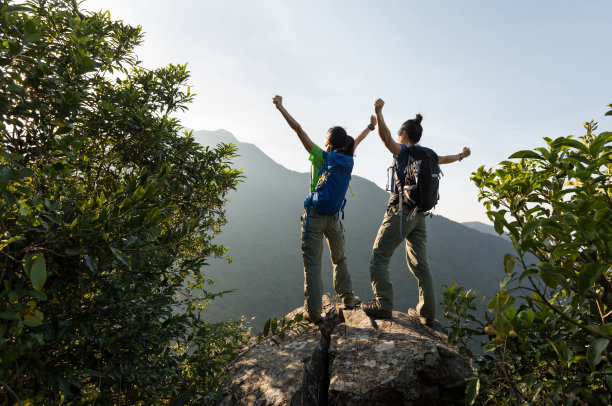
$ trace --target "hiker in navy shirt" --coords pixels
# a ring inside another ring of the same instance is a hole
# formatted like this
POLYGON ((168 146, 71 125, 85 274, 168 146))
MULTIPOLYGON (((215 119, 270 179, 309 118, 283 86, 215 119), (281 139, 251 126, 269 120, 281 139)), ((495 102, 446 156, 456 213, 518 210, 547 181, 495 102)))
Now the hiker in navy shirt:
MULTIPOLYGON (((323 238, 327 240, 333 265, 333 280, 335 293, 341 297, 345 308, 354 308, 360 305, 360 300, 354 293, 344 250, 345 240, 342 226, 337 212, 324 214, 316 209, 321 186, 330 172, 327 172, 328 167, 343 171, 348 184, 353 165, 353 154, 358 145, 376 126, 376 116, 371 116, 369 125, 354 141, 342 127, 333 127, 328 130, 324 145, 325 151, 313 143, 297 121, 287 111, 282 104, 282 97, 277 95, 273 98, 273 102, 296 134, 309 155, 312 166, 310 193, 305 203, 305 209, 301 219, 302 248, 304 271, 305 319, 317 324, 322 321, 322 296, 321 259, 323 247, 323 238), (342 167, 334 168, 337 164, 342 167)), ((338 197, 343 201, 346 188, 340 188, 338 197)))
POLYGON ((389 271, 389 262, 394 250, 405 241, 408 267, 418 281, 419 299, 416 309, 409 309, 408 313, 413 316, 417 316, 421 322, 432 327, 436 317, 436 304, 433 277, 427 263, 426 242, 426 210, 422 210, 408 198, 403 198, 404 194, 395 184, 399 184, 400 188, 405 189, 403 181, 406 167, 411 162, 434 160, 432 172, 435 180, 435 191, 437 195, 437 179, 435 179, 435 164, 444 164, 460 161, 471 154, 470 148, 464 147, 459 154, 438 157, 432 150, 417 145, 422 135, 422 117, 419 113, 414 119, 406 121, 398 132, 397 142, 393 140, 382 114, 383 100, 379 99, 375 101, 375 110, 379 126, 379 135, 384 144, 397 160, 397 167, 394 178, 401 181, 391 182, 391 196, 388 207, 374 243, 370 266, 371 284, 376 298, 360 306, 366 314, 374 318, 388 319, 392 318, 393 302, 393 289, 389 271), (421 154, 419 158, 410 160, 416 154, 421 154))

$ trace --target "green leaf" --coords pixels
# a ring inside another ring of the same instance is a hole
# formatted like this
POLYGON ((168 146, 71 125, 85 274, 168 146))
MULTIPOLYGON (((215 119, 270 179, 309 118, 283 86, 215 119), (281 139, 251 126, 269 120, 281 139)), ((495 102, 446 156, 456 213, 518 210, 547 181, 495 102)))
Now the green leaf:
POLYGON ((14 83, 9 83, 7 90, 12 93, 15 93, 20 95, 24 95, 25 93, 25 88, 14 83))
POLYGON ((505 275, 503 279, 500 281, 499 288, 500 290, 505 288, 504 287, 513 279, 513 275, 512 275, 508 274, 510 275, 505 275))
POLYGON ((30 168, 22 168, 18 171, 17 176, 17 178, 22 179, 28 177, 30 177, 34 175, 34 171, 30 168))
POLYGON ((31 268, 29 273, 30 279, 32 283, 34 289, 40 291, 45 283, 47 275, 46 268, 46 263, 45 258, 43 254, 33 255, 32 259, 31 268))
POLYGON ((24 29, 25 36, 25 40, 29 42, 34 42, 39 41, 42 37, 42 32, 36 27, 36 23, 32 20, 28 20, 25 24, 25 31, 24 29))
POLYGON ((129 236, 124 242, 124 247, 129 247, 139 241, 139 238, 135 236, 129 236))
POLYGON ((508 159, 526 158, 531 159, 542 159, 542 156, 535 152, 536 151, 528 150, 520 150, 522 151, 518 151, 511 155, 508 159))
POLYGON ((32 327, 37 327, 41 325, 44 319, 44 317, 43 313, 38 310, 35 310, 35 312, 33 316, 28 317, 24 318, 23 322, 25 326, 32 327))
POLYGON ((570 362, 573 356, 573 352, 569 349, 566 342, 561 342, 556 349, 559 359, 562 363, 566 364, 570 362))
POLYGON ((133 194, 132 199, 133 197, 133 201, 138 201, 142 199, 142 198, 145 194, 145 189, 142 187, 138 187, 133 194))
POLYGON ((270 329, 271 327, 271 331, 274 335, 276 333, 278 322, 276 318, 273 318, 271 322, 270 329))
POLYGON ((541 268, 539 271, 540 277, 544 283, 552 289, 556 289, 561 283, 560 279, 563 277, 551 269, 547 268, 541 268))
MULTIPOLYGON (((8 41, 9 49, 12 55, 18 55, 21 51, 22 47, 20 43, 13 40, 10 40, 8 41)), ((9 87, 10 89, 10 84, 9 87)))
POLYGON ((65 251, 66 255, 71 256, 76 256, 83 255, 85 251, 83 247, 79 246, 73 246, 75 247, 70 247, 65 249, 65 251))
POLYGON ((34 255, 35 254, 26 254, 22 262, 23 262, 24 267, 24 271, 27 277, 29 278, 30 276, 31 267, 32 263, 32 259, 34 255))
POLYGON ((89 369, 84 369, 86 370, 82 370, 81 373, 86 376, 91 376, 99 378, 103 376, 97 371, 89 369))
POLYGON ((13 171, 12 170, 9 166, 4 166, 0 168, 0 183, 4 184, 5 188, 12 176, 13 171))
POLYGON ((57 380, 60 390, 63 393, 64 397, 68 398, 69 396, 70 387, 68 381, 62 377, 58 375, 57 380))
POLYGON ((479 393, 480 387, 480 383, 479 376, 475 374, 468 377, 467 379, 469 382, 466 389, 465 406, 473 406, 479 393))
POLYGON ((598 279, 601 274, 606 271, 607 267, 608 266, 596 263, 588 263, 583 266, 578 275, 578 292, 577 292, 580 296, 584 296, 589 289, 593 286, 594 282, 598 279))
POLYGON ((98 268, 96 262, 88 255, 83 256, 85 264, 94 274, 98 271, 98 268))
POLYGON ((45 292, 39 291, 33 289, 28 291, 28 294, 34 298, 40 301, 46 301, 48 298, 45 292))
POLYGON ((18 292, 13 290, 9 290, 8 293, 8 298, 9 302, 15 302, 19 300, 19 299, 22 295, 18 292))
POLYGON ((525 327, 530 328, 533 324, 535 317, 535 313, 531 307, 527 312, 525 322, 525 327))
POLYGON ((20 12, 27 11, 32 11, 32 9, 28 7, 24 6, 19 6, 15 5, 13 6, 9 6, 4 9, 3 12, 8 13, 20 12))
POLYGON ((601 153, 605 145, 609 142, 608 138, 607 133, 603 133, 598 136, 595 139, 591 144, 589 148, 590 151, 592 155, 597 156, 601 153))
POLYGON ((504 257, 504 268, 506 273, 509 274, 513 269, 515 265, 516 260, 514 256, 510 254, 506 254, 504 257))
POLYGON ((581 142, 567 137, 562 137, 553 141, 552 145, 556 147, 560 147, 565 146, 572 147, 579 150, 583 152, 587 152, 587 146, 581 142))
POLYGON ((601 362, 601 358, 602 354, 606 349, 609 343, 609 339, 598 338, 593 341, 587 350, 587 360, 592 370, 594 370, 599 363, 601 362))
POLYGON ((110 248, 115 258, 129 267, 131 266, 129 258, 126 254, 119 250, 113 247, 110 248))
POLYGON ((13 312, 5 311, 4 312, 0 312, 0 319, 13 320, 19 320, 20 318, 18 314, 13 312))
POLYGON ((558 358, 561 358, 561 354, 557 344, 558 344, 547 338, 546 340, 549 344, 554 350, 557 355, 558 358))
POLYGON ((494 228, 497 233, 497 234, 502 235, 504 230, 503 225, 504 224, 500 221, 496 220, 494 222, 494 228))
POLYGON ((18 204, 18 200, 13 193, 11 193, 7 191, 2 191, 2 194, 7 201, 8 205, 7 209, 14 205, 18 204))
POLYGON ((523 279, 536 275, 540 272, 536 269, 530 268, 532 269, 528 269, 521 274, 519 278, 519 281, 523 281, 523 279))
POLYGON ((263 335, 264 337, 267 336, 270 328, 271 319, 267 319, 265 322, 263 331, 263 335))
POLYGON ((592 325, 588 326, 602 333, 607 335, 612 336, 612 323, 606 323, 608 324, 600 325, 592 325))
POLYGON ((488 309, 492 312, 497 313, 501 313, 510 307, 514 302, 515 298, 504 292, 498 292, 494 298, 488 303, 488 309))
POLYGON ((523 228, 521 234, 521 240, 524 241, 529 237, 534 237, 534 233, 537 228, 539 227, 540 223, 540 219, 536 219, 527 223, 523 228))

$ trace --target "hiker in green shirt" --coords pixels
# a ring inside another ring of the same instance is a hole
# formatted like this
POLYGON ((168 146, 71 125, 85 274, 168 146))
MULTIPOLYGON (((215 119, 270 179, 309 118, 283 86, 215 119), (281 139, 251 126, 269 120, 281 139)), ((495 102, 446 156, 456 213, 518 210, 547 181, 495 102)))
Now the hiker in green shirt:
MULTIPOLYGON (((341 297, 345 308, 354 308, 360 305, 360 299, 354 294, 344 249, 345 242, 343 229, 337 213, 333 215, 325 215, 318 213, 311 207, 306 207, 301 218, 303 264, 304 264, 305 319, 317 324, 322 321, 322 293, 323 287, 321 275, 321 267, 324 237, 327 241, 333 266, 333 283, 336 294, 341 297)), ((309 159, 312 164, 312 173, 310 189, 311 194, 319 182, 319 174, 324 164, 326 154, 333 151, 350 156, 350 167, 352 170, 352 157, 357 147, 370 132, 374 130, 376 123, 376 116, 371 116, 369 124, 354 141, 342 127, 333 127, 328 130, 324 145, 325 151, 315 145, 297 121, 287 112, 282 103, 282 97, 277 95, 273 98, 273 102, 281 113, 291 128, 295 131, 303 146, 310 155, 309 159)))

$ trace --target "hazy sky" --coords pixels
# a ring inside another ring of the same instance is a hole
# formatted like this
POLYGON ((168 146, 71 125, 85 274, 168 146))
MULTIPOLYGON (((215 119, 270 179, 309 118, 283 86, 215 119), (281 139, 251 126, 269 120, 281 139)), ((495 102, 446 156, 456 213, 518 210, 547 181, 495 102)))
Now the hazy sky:
MULTIPOLYGON (((401 123, 419 112, 424 116, 422 145, 431 147, 441 155, 458 153, 464 145, 471 147, 473 155, 464 161, 444 166, 440 202, 435 212, 457 221, 487 221, 484 208, 477 202, 477 189, 469 180, 469 174, 481 165, 493 166, 517 150, 543 146, 542 138, 584 134, 582 124, 592 118, 600 122, 600 129, 610 130, 612 118, 603 116, 612 100, 612 43, 610 37, 612 2, 605 0, 582 2, 558 1, 378 1, 338 0, 334 1, 224 0, 213 1, 179 0, 86 0, 81 7, 90 10, 110 10, 112 18, 143 26, 146 41, 136 52, 146 68, 187 62, 192 74, 191 89, 198 94, 188 113, 179 116, 186 128, 213 130, 223 128, 233 133, 240 141, 254 143, 276 161, 295 171, 308 172, 307 154, 270 100, 276 94, 283 95, 285 106, 317 144, 322 145, 326 130, 333 125, 342 125, 354 137, 367 125, 376 97, 385 100, 384 116, 394 136, 401 123)), ((375 131, 358 148, 354 172, 384 187, 391 158, 375 131)))

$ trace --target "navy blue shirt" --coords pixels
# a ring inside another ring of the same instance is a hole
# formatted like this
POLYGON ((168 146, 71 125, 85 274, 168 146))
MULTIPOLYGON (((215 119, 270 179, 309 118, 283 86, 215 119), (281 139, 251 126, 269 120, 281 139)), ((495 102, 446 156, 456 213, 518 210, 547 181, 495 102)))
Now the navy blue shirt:
MULTIPOLYGON (((401 144, 401 149, 400 153, 397 157, 393 156, 397 159, 398 165, 398 171, 396 174, 404 174, 407 164, 409 156, 409 150, 411 147, 401 144)), ((390 189, 391 193, 395 193, 396 189, 395 182, 393 176, 390 181, 390 189)))

